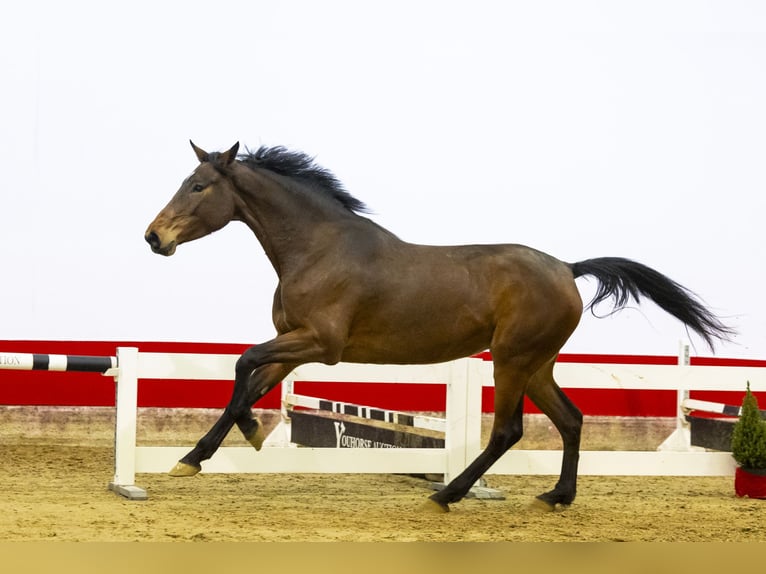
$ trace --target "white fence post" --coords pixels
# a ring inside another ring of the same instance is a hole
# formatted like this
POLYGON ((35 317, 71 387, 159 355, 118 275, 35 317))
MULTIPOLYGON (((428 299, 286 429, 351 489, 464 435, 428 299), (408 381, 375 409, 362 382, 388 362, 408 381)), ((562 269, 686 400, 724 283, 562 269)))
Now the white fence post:
MULTIPOLYGON (((689 398, 690 392, 688 388, 679 386, 677 393, 677 405, 678 409, 677 413, 676 428, 685 430, 688 434, 689 430, 689 425, 684 416, 683 407, 685 400, 689 398)), ((679 341, 678 362, 678 367, 686 367, 690 366, 690 345, 688 341, 682 341, 679 341)))
MULTIPOLYGON (((684 401, 689 398, 689 391, 688 387, 679 381, 676 391, 676 404, 677 408, 676 419, 676 428, 657 448, 658 451, 690 452, 703 449, 691 446, 691 433, 689 425, 685 419, 683 408, 684 401)), ((684 368, 690 366, 690 345, 688 341, 679 340, 678 354, 679 380, 684 368)))
POLYGON ((464 467, 469 464, 481 453, 482 398, 483 382, 481 368, 483 364, 483 359, 464 359, 464 366, 466 373, 466 409, 465 432, 464 467))
POLYGON ((138 500, 147 499, 146 491, 135 486, 135 468, 137 416, 137 396, 138 348, 120 346, 117 350, 118 368, 116 379, 115 413, 115 452, 114 477, 108 488, 130 499, 138 500))
POLYGON ((475 444, 475 429, 472 423, 476 421, 476 388, 478 392, 478 416, 480 425, 480 410, 481 386, 477 385, 472 395, 469 383, 469 359, 460 359, 450 363, 449 374, 446 391, 446 407, 445 452, 447 457, 444 476, 444 484, 448 483, 464 470, 469 463, 467 450, 475 444))

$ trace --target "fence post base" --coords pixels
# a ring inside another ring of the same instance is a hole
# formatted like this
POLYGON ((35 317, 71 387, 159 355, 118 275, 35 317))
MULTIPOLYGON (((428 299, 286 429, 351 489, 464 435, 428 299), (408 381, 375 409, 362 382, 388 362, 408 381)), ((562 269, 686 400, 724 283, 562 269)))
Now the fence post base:
POLYGON ((133 485, 120 485, 110 482, 108 488, 112 491, 130 500, 148 500, 148 495, 146 490, 133 485))

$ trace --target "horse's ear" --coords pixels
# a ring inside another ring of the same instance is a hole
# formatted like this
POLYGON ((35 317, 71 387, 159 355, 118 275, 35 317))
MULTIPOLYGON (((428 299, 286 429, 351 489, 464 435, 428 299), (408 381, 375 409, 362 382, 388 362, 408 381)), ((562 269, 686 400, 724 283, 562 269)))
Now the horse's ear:
POLYGON ((239 142, 236 142, 229 150, 221 154, 221 160, 225 166, 229 165, 236 159, 239 146, 239 142))
POLYGON ((200 163, 204 163, 208 161, 209 157, 208 153, 195 145, 192 140, 189 140, 192 148, 194 151, 200 163))

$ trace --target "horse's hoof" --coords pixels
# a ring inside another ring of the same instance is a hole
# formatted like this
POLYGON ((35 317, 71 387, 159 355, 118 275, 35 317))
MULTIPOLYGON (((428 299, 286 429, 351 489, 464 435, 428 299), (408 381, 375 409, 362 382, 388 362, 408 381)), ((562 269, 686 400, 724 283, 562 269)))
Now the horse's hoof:
POLYGON ((441 503, 429 498, 424 503, 421 507, 421 510, 428 513, 435 514, 442 514, 450 512, 449 505, 446 503, 441 503))
POLYGON ((542 513, 547 513, 555 511, 555 505, 552 505, 545 501, 539 498, 535 498, 529 506, 528 509, 533 512, 542 513))
POLYGON ((197 465, 193 465, 181 462, 178 462, 169 473, 170 476, 177 477, 186 477, 195 475, 201 471, 201 466, 197 465))
POLYGON ((257 424, 257 428, 255 432, 249 437, 247 437, 248 442, 254 447, 256 451, 260 451, 266 438, 266 435, 264 430, 264 426, 259 419, 255 418, 253 419, 257 424))

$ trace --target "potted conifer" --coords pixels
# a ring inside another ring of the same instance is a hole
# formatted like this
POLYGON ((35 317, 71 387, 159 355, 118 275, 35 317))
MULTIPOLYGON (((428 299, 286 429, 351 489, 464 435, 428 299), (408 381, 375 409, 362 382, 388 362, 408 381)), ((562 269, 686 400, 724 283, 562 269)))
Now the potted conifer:
POLYGON ((735 473, 735 493, 741 497, 746 496, 752 498, 766 499, 766 422, 762 419, 757 400, 750 390, 750 385, 748 380, 746 394, 743 400, 740 416, 733 429, 731 445, 733 457, 738 464, 735 473))

